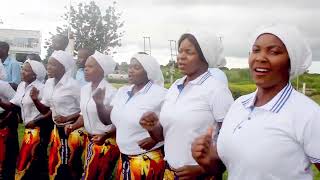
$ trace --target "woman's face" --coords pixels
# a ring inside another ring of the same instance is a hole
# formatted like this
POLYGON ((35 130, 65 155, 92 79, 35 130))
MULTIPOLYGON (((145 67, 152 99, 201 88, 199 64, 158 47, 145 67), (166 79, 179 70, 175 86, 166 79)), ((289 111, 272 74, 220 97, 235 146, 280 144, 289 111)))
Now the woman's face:
POLYGON ((65 71, 65 69, 63 65, 58 61, 55 58, 51 57, 50 57, 48 61, 47 68, 48 77, 51 78, 60 78, 64 75, 65 71))
POLYGON ((34 81, 36 79, 36 75, 33 71, 31 65, 28 63, 24 63, 23 68, 22 66, 21 74, 22 80, 26 82, 26 83, 30 83, 34 81))
POLYGON ((261 34, 256 40, 252 48, 252 52, 250 53, 249 60, 249 66, 252 77, 255 82, 257 86, 264 88, 269 88, 277 85, 281 85, 285 84, 289 81, 289 77, 290 65, 289 56, 287 50, 285 46, 279 38, 274 35, 270 34, 261 34))
POLYGON ((202 63, 205 63, 200 57, 194 45, 186 38, 187 39, 182 40, 178 50, 178 54, 177 59, 178 67, 183 74, 187 75, 191 75, 197 72, 200 68, 202 63))
POLYGON ((133 58, 134 59, 131 59, 128 69, 128 79, 130 84, 134 84, 137 85, 142 84, 148 81, 147 73, 146 72, 143 67, 137 59, 133 58))
POLYGON ((93 57, 89 57, 86 62, 85 65, 84 73, 85 75, 85 80, 90 82, 94 82, 99 81, 104 77, 104 72, 100 65, 97 62, 93 57))

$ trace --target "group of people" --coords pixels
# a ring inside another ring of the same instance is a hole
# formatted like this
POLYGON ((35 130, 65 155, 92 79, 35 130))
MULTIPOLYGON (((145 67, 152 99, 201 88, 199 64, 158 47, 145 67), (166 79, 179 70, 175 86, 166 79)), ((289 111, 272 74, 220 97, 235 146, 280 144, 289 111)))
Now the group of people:
POLYGON ((293 88, 289 80, 306 71, 312 60, 311 49, 296 28, 285 25, 269 25, 261 28, 253 35, 249 59, 249 68, 257 90, 234 101, 225 79, 215 73, 217 67, 225 66, 222 43, 213 33, 195 32, 185 33, 179 37, 177 63, 179 69, 184 76, 173 83, 169 89, 164 88, 164 80, 160 66, 155 58, 143 52, 137 53, 131 57, 128 72, 129 85, 116 89, 106 80, 106 76, 114 71, 116 64, 112 57, 85 47, 78 50, 78 70, 74 79, 75 62, 70 54, 64 51, 68 43, 66 38, 57 35, 53 42, 54 51, 50 57, 46 68, 37 60, 31 57, 24 62, 21 72, 22 82, 15 81, 21 76, 9 73, 16 72, 15 62, 8 57, 9 46, 0 42, 0 57, 6 70, 5 80, 0 81, 0 105, 3 109, 0 116, 0 179, 88 179, 148 180, 221 179, 224 171, 228 170, 228 180, 249 179, 272 179, 311 180, 313 176, 310 168, 313 163, 320 170, 320 118, 320 106, 293 88), (25 131, 20 150, 17 137, 17 125, 19 118, 24 122, 25 131))

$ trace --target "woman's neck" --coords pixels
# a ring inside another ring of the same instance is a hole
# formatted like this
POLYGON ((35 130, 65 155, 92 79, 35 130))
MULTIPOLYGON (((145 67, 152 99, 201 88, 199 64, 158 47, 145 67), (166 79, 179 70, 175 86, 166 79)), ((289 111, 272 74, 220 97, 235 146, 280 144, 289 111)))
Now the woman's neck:
POLYGON ((135 84, 133 88, 133 94, 134 94, 142 89, 149 81, 150 80, 147 80, 142 83, 136 84, 135 84))
POLYGON ((54 78, 55 85, 56 84, 62 79, 63 75, 59 76, 54 78))
POLYGON ((200 68, 199 70, 192 74, 188 75, 187 76, 185 80, 184 85, 185 85, 189 82, 197 78, 208 70, 208 68, 204 67, 200 68))
POLYGON ((91 86, 92 90, 94 90, 98 87, 100 83, 103 79, 103 78, 104 77, 100 78, 94 81, 91 81, 91 86))
POLYGON ((263 87, 258 87, 258 91, 257 91, 255 103, 254 105, 258 107, 266 104, 272 99, 286 86, 288 82, 283 82, 274 86, 265 88, 263 87))

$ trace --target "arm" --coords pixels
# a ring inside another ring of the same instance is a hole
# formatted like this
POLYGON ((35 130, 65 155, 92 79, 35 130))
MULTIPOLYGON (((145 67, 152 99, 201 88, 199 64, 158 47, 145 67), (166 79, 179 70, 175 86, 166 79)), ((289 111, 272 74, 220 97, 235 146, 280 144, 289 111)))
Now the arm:
POLYGON ((53 117, 56 122, 59 123, 73 122, 77 120, 80 115, 80 112, 77 112, 68 116, 59 116, 53 117))
POLYGON ((67 125, 66 127, 65 125, 65 133, 68 135, 73 131, 84 126, 84 122, 83 117, 81 114, 76 121, 72 124, 67 125))
POLYGON ((140 125, 149 132, 149 134, 155 141, 159 142, 164 140, 163 133, 163 129, 156 114, 153 112, 147 112, 143 114, 140 120, 140 125))
POLYGON ((205 169, 208 173, 216 175, 217 174, 221 174, 221 169, 222 164, 218 155, 217 149, 216 145, 211 142, 213 142, 212 135, 214 133, 212 127, 210 127, 207 132, 207 133, 195 139, 196 140, 192 143, 192 147, 191 149, 193 158, 196 160, 199 165, 205 169))
POLYGON ((13 117, 12 116, 14 112, 13 111, 9 111, 4 117, 0 119, 0 128, 1 128, 5 127, 8 123, 8 120, 9 122, 11 118, 9 117, 13 117))
POLYGON ((30 93, 30 96, 33 102, 38 110, 41 114, 46 115, 48 112, 49 114, 50 108, 41 103, 38 97, 39 97, 39 90, 34 87, 33 87, 30 93))
POLYGON ((96 105, 98 116, 100 120, 103 124, 108 125, 112 124, 110 116, 112 109, 112 107, 108 106, 110 107, 107 107, 103 104, 97 104, 96 102, 96 105))
POLYGON ((41 114, 41 115, 37 117, 33 120, 28 123, 25 127, 28 128, 34 128, 39 125, 39 122, 45 120, 50 119, 51 115, 51 111, 50 111, 44 115, 41 114))
POLYGON ((8 101, 5 101, 0 98, 0 107, 1 107, 6 110, 8 111, 13 109, 13 108, 16 106, 8 101))
POLYGON ((105 88, 101 89, 100 88, 94 93, 93 97, 92 95, 94 102, 95 100, 98 116, 100 120, 103 124, 108 125, 112 124, 110 117, 111 111, 112 111, 112 107, 111 106, 107 107, 104 105, 105 93, 105 88))

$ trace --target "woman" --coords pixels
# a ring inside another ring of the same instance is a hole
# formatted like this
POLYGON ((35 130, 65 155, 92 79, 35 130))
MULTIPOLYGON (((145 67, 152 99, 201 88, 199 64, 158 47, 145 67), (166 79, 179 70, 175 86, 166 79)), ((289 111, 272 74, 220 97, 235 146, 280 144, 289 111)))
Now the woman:
POLYGON ((81 114, 76 122, 65 127, 65 130, 68 134, 74 130, 84 126, 88 136, 86 139, 85 164, 84 173, 82 179, 91 180, 100 180, 109 179, 112 175, 113 170, 119 155, 119 150, 115 141, 115 129, 112 124, 107 126, 101 122, 100 118, 104 118, 104 113, 110 105, 112 99, 116 92, 116 89, 104 79, 106 76, 114 71, 116 64, 112 58, 112 57, 96 52, 89 57, 85 64, 85 78, 89 83, 82 87, 81 92, 81 100, 80 102, 81 114), (104 95, 104 99, 100 97, 104 95))
POLYGON ((71 72, 75 65, 75 62, 69 54, 61 50, 59 51, 54 51, 48 61, 47 70, 49 78, 45 84, 42 101, 40 101, 38 97, 39 91, 34 87, 31 93, 31 96, 37 108, 42 114, 47 114, 51 109, 53 121, 55 125, 51 135, 49 162, 49 175, 50 179, 80 179, 82 172, 82 163, 81 161, 82 147, 81 135, 82 131, 73 131, 70 135, 66 135, 64 129, 65 126, 72 123, 79 117, 80 107, 80 86, 76 80, 71 77, 72 73, 71 72))
POLYGON ((158 179, 162 177, 164 169, 164 165, 163 154, 161 150, 163 143, 156 143, 149 135, 147 131, 140 126, 139 121, 143 113, 149 111, 153 111, 159 114, 166 90, 163 86, 163 76, 159 65, 155 58, 144 53, 139 53, 134 55, 131 59, 128 71, 129 81, 132 85, 123 87, 119 89, 115 97, 112 101, 113 108, 111 114, 112 123, 116 126, 116 140, 120 150, 121 154, 118 164, 116 179, 158 179))
POLYGON ((283 25, 272 25, 262 28, 255 34, 249 59, 249 65, 253 80, 255 81, 257 88, 255 92, 241 97, 235 101, 227 115, 219 135, 217 145, 212 145, 211 140, 210 130, 207 134, 200 137, 193 143, 192 152, 197 162, 209 171, 214 170, 215 163, 219 158, 223 161, 227 168, 230 180, 241 179, 279 179, 302 180, 312 180, 313 176, 310 167, 312 163, 320 170, 320 145, 319 143, 320 133, 319 129, 320 125, 320 109, 318 105, 307 97, 293 89, 289 80, 306 71, 311 64, 312 56, 310 48, 306 43, 298 31, 294 27, 283 25))
POLYGON ((7 105, 12 98, 15 94, 14 90, 8 82, 1 80, 0 79, 0 137, 0 179, 4 179, 13 180, 15 171, 15 164, 19 148, 17 130, 17 110, 5 110, 1 108, 1 107, 7 105))
POLYGON ((7 109, 14 109, 17 105, 21 110, 21 117, 25 126, 24 136, 23 138, 21 147, 17 162, 16 172, 15 179, 33 179, 39 172, 44 164, 39 164, 40 162, 44 162, 46 158, 46 146, 49 134, 44 132, 49 129, 40 128, 41 121, 45 120, 47 117, 41 115, 34 104, 30 96, 30 92, 33 87, 39 89, 42 96, 43 86, 44 86, 43 82, 46 75, 46 70, 42 63, 32 60, 26 60, 22 68, 21 76, 23 81, 19 85, 16 92, 15 96, 11 99, 9 103, 1 104, 7 109), (44 140, 40 145, 40 137, 44 140), (44 137, 45 134, 48 137, 44 137))
POLYGON ((218 80, 214 78, 208 70, 208 67, 212 68, 225 62, 222 52, 223 48, 217 37, 212 35, 203 33, 199 34, 192 33, 182 34, 178 42, 178 54, 177 61, 179 69, 185 76, 173 83, 168 92, 161 110, 160 117, 160 124, 156 115, 152 113, 146 114, 141 120, 141 125, 147 129, 152 137, 157 140, 164 139, 165 157, 167 165, 164 179, 204 179, 209 178, 205 173, 204 169, 199 166, 193 158, 190 151, 192 141, 202 133, 211 125, 220 126, 233 100, 232 96, 227 86, 218 80))

